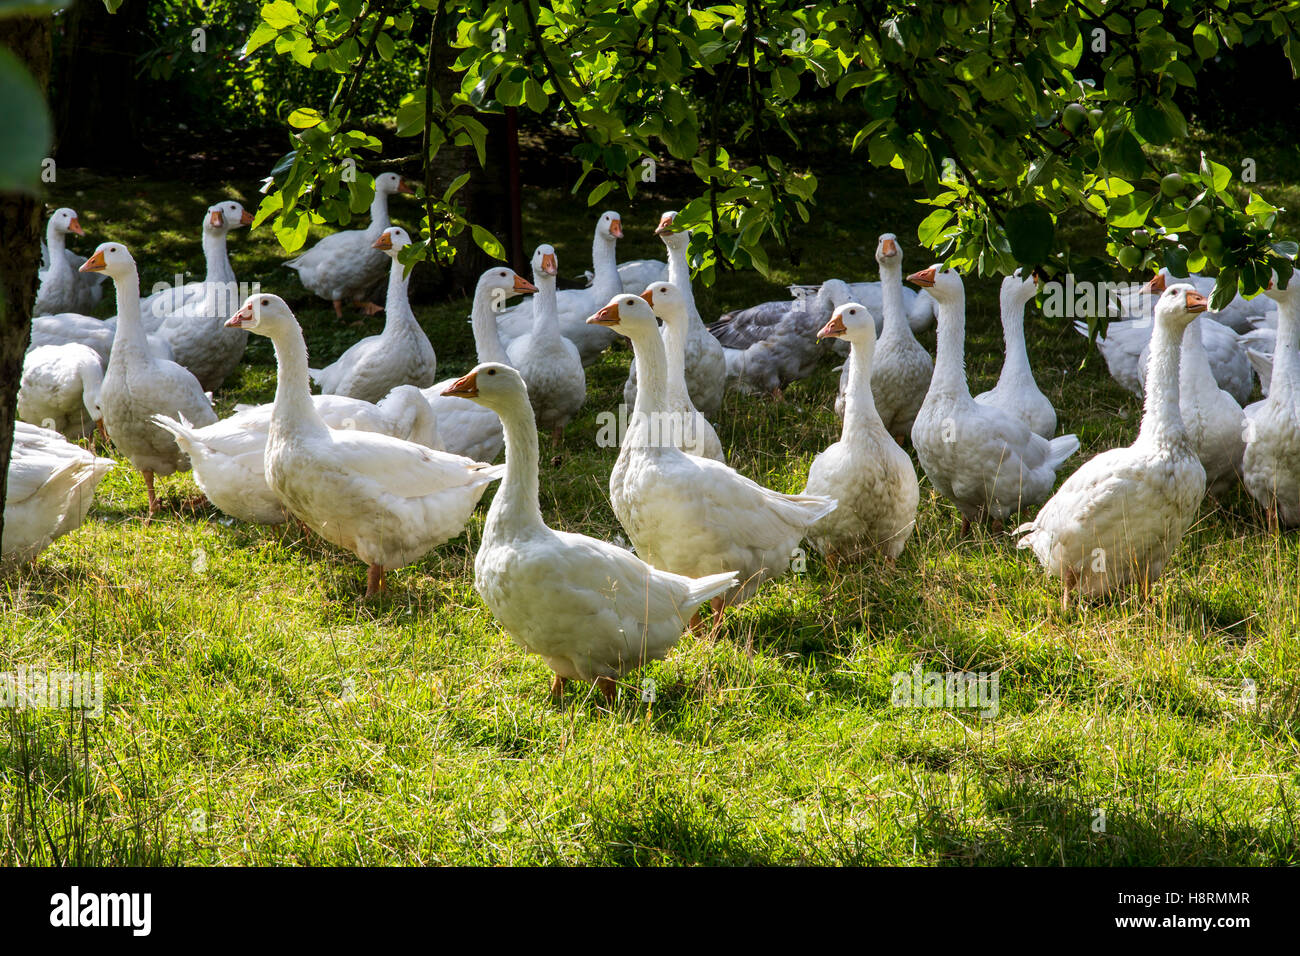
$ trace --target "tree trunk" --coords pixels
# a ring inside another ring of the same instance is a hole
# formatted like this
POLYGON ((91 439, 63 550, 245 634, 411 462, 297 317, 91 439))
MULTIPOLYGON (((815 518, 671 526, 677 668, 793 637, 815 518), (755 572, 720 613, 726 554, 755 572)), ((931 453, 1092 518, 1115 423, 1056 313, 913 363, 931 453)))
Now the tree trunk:
MULTIPOLYGON (((8 471, 13 441, 16 403, 24 356, 30 339, 31 319, 40 254, 41 201, 34 195, 0 193, 0 473, 5 479, 0 485, 0 541, 4 534, 3 514, 8 471)), ((0 19, 0 43, 26 65, 42 90, 49 89, 51 26, 49 18, 11 17, 0 19)))

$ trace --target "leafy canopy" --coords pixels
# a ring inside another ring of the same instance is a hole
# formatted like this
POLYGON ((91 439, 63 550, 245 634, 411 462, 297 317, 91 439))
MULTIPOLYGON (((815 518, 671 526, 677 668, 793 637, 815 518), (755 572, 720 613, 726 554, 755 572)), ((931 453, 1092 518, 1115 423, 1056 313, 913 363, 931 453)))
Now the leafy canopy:
MULTIPOLYGON (((488 129, 477 116, 517 106, 575 133, 572 150, 582 169, 571 189, 595 206, 617 189, 632 197, 654 165, 670 157, 687 167, 700 185, 678 220, 696 231, 692 252, 706 282, 719 264, 768 272, 767 242, 787 243, 795 223, 808 220, 817 189, 816 172, 781 159, 771 147, 777 137, 800 146, 791 118, 815 98, 839 100, 861 120, 842 161, 894 167, 923 188, 933 209, 919 225, 919 241, 953 266, 982 273, 1027 267, 1070 268, 1069 252, 1057 239, 1057 219, 1068 212, 1092 216, 1108 228, 1108 251, 1129 268, 1168 265, 1175 274, 1217 265, 1222 277, 1215 296, 1257 292, 1274 270, 1288 278, 1296 244, 1276 241, 1277 207, 1233 184, 1234 170, 1208 155, 1192 168, 1176 168, 1162 155, 1188 131, 1174 93, 1195 88, 1201 63, 1226 52, 1280 43, 1294 70, 1300 61, 1300 2, 1272 0, 1022 0, 951 3, 860 2, 818 5, 782 0, 690 4, 649 0, 271 0, 247 41, 248 54, 267 46, 305 68, 339 75, 330 102, 299 104, 287 118, 296 140, 259 212, 290 251, 303 243, 310 222, 345 222, 367 205, 371 179, 344 173, 381 144, 358 128, 350 107, 357 88, 407 40, 424 51, 423 84, 404 96, 392 117, 399 135, 417 140, 426 171, 444 144, 472 145, 483 163, 488 129)), ((494 236, 468 222, 455 197, 467 176, 426 198, 423 237, 409 256, 453 256, 451 240, 466 229, 494 256, 503 251, 494 236)))

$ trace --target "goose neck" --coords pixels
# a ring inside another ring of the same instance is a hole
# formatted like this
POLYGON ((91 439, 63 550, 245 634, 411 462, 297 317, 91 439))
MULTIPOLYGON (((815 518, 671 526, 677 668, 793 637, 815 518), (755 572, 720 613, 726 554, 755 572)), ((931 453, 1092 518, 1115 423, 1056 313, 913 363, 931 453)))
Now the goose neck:
POLYGON ((226 230, 211 230, 205 229, 202 238, 202 244, 206 267, 206 280, 207 284, 222 283, 233 283, 236 279, 228 254, 226 230))
POLYGON ((667 393, 667 360, 664 344, 656 329, 655 334, 644 335, 633 340, 638 385, 631 424, 625 440, 630 444, 645 445, 656 444, 650 437, 649 429, 656 415, 665 410, 667 393))
POLYGON ((1012 299, 1002 303, 1001 310, 1001 319, 1003 328, 1005 357, 1000 379, 1015 382, 1033 378, 1028 355, 1024 330, 1025 304, 1012 299))
POLYGON ((365 234, 371 238, 377 239, 381 233, 391 225, 388 202, 389 194, 377 187, 370 208, 370 225, 365 234))
MULTIPOLYGON (((1293 399, 1300 390, 1300 304, 1293 295, 1279 302, 1277 331, 1273 370, 1270 383, 1269 400, 1276 394, 1282 399, 1293 399)), ((1291 282, 1300 282, 1300 277, 1293 276, 1291 282)))
POLYGON ((687 317, 682 314, 673 316, 671 320, 665 320, 661 331, 667 365, 666 369, 667 381, 665 400, 674 408, 684 408, 690 403, 689 392, 685 376, 686 344, 688 335, 687 326, 687 317))
POLYGON ((473 303, 471 321, 479 364, 490 363, 510 364, 500 337, 498 325, 498 313, 494 310, 492 290, 485 286, 480 286, 476 291, 473 303))
POLYGON ((679 290, 684 300, 686 315, 691 323, 703 326, 693 295, 686 243, 666 244, 668 267, 668 281, 679 290))
POLYGON ((875 405, 871 385, 873 351, 853 343, 849 358, 849 376, 845 394, 845 412, 841 436, 842 441, 849 442, 852 436, 873 436, 890 440, 875 405))
POLYGON ((327 427, 320 417, 311 398, 307 348, 301 328, 294 322, 273 329, 271 337, 277 360, 277 380, 271 419, 272 427, 291 427, 297 430, 308 428, 323 430, 327 427))
POLYGON ((887 261, 880 267, 882 295, 882 336, 911 336, 911 328, 907 321, 903 293, 901 260, 894 258, 887 261))
POLYGON ((593 276, 592 288, 597 290, 602 301, 607 301, 622 292, 622 286, 618 271, 615 242, 600 233, 599 228, 593 240, 592 254, 593 276))
POLYGON ((521 399, 510 402, 510 406, 499 411, 505 439, 505 475, 488 511, 485 528, 485 537, 510 536, 544 527, 539 505, 538 440, 534 416, 528 403, 521 399))
POLYGON ((534 336, 553 341, 562 335, 558 317, 557 288, 556 277, 543 272, 535 276, 534 283, 538 290, 534 295, 534 336))
POLYGON ((385 304, 385 333, 410 326, 416 322, 409 303, 409 279, 404 266, 394 257, 391 264, 385 304))
POLYGON ((960 294, 951 300, 946 299, 937 303, 937 344, 932 389, 970 397, 964 363, 964 294, 960 294))
POLYGON ((125 274, 113 277, 118 310, 117 319, 109 365, 120 365, 135 355, 148 352, 146 335, 141 319, 138 273, 133 265, 125 274))
POLYGON ((1168 323, 1156 319, 1146 369, 1144 411, 1137 442, 1148 444, 1163 444, 1188 441, 1180 409, 1180 363, 1184 330, 1170 327, 1168 323))

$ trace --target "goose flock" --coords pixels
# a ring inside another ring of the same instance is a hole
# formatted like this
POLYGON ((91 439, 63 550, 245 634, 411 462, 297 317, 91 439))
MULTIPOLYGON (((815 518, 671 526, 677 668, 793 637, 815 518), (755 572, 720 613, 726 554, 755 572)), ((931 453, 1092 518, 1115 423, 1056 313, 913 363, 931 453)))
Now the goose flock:
POLYGON ((1300 289, 1273 279, 1261 297, 1210 312, 1206 296, 1214 280, 1161 273, 1130 296, 1097 343, 1114 379, 1145 401, 1134 444, 1096 454, 1057 484, 1080 441, 1058 430, 1057 412, 1035 381, 1025 335, 1025 311, 1041 289, 1041 277, 1016 271, 1000 287, 1005 359, 995 388, 972 397, 965 370, 965 286, 957 270, 938 263, 905 277, 897 236, 881 235, 876 250, 880 281, 794 286, 790 299, 734 310, 705 325, 692 294, 687 230, 669 210, 653 225, 667 258, 618 264, 622 216, 606 211, 595 222, 589 287, 557 290, 558 254, 550 243, 536 246, 529 279, 502 265, 482 273, 470 308, 477 363, 467 374, 438 381, 436 351, 412 310, 401 253, 412 237, 388 218, 388 197, 411 189, 398 174, 377 176, 369 227, 330 234, 287 265, 341 316, 346 303, 386 315, 383 331, 355 343, 330 365, 312 369, 301 327, 284 297, 259 290, 234 303, 227 234, 253 221, 237 201, 209 206, 201 226, 206 278, 141 299, 136 261, 122 242, 106 241, 84 260, 67 250, 67 235, 84 236, 76 211, 60 208, 50 216, 8 482, 3 558, 24 563, 85 521, 97 482, 116 464, 81 445, 99 433, 143 476, 149 497, 148 521, 159 509, 154 477, 190 469, 210 504, 238 521, 271 525, 293 519, 367 565, 366 599, 386 588, 386 576, 462 533, 489 485, 498 480, 474 563, 474 588, 511 639, 551 667, 557 696, 569 680, 588 681, 611 697, 621 676, 667 654, 688 629, 717 635, 725 612, 785 573, 805 540, 835 569, 841 562, 896 561, 913 535, 921 491, 911 452, 929 483, 971 525, 1012 534, 1062 586, 1062 601, 1151 588, 1209 495, 1223 495, 1241 481, 1273 529, 1300 527, 1300 289), (546 527, 540 511, 539 432, 558 444, 587 399, 586 369, 619 337, 629 341, 635 358, 623 393, 631 415, 610 468, 609 499, 632 548, 546 527), (774 399, 834 351, 848 350, 835 407, 843 422, 839 438, 815 458, 799 494, 768 488, 730 467, 716 429, 726 389, 774 399), (211 395, 239 365, 250 333, 270 339, 278 365, 274 400, 218 420, 211 395), (118 313, 105 321, 89 315, 111 279, 118 313), (934 322, 937 345, 933 358, 916 336, 934 322), (1264 398, 1249 405, 1258 368, 1264 398), (372 301, 387 276, 383 307, 372 301))

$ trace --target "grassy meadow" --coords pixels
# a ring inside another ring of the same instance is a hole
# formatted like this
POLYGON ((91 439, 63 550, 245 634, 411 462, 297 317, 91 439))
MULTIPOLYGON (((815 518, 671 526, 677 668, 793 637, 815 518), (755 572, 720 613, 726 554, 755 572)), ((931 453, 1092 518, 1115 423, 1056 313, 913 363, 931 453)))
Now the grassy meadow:
MULTIPOLYGON (((472 562, 488 497, 464 535, 389 577, 389 594, 363 606, 364 568, 354 557, 292 528, 245 526, 187 501, 198 491, 189 474, 160 480, 163 512, 147 527, 144 481, 125 464, 106 477, 85 526, 55 543, 36 563, 0 575, 0 671, 35 668, 102 671, 107 705, 100 719, 55 711, 0 711, 0 864, 1267 864, 1300 862, 1300 536, 1268 534, 1244 490, 1210 502, 1146 604, 1134 596, 1060 610, 1060 589, 1008 535, 959 537, 960 516, 924 482, 917 531, 897 563, 828 570, 818 556, 727 617, 717 642, 686 636, 671 657, 627 678, 614 705, 580 683, 558 705, 548 696, 549 669, 510 642, 472 589, 472 562), (890 707, 892 674, 921 670, 1000 671, 1000 711, 987 720, 968 710, 890 707), (643 701, 643 680, 654 680, 655 700, 643 701)), ((912 268, 928 264, 914 237, 921 208, 903 182, 841 157, 838 174, 823 176, 815 220, 800 236, 800 266, 773 257, 774 281, 729 273, 695 295, 705 316, 781 295, 784 282, 874 278, 876 235, 896 231, 912 268)), ((79 252, 111 237, 133 249, 145 289, 181 268, 202 275, 198 230, 206 205, 230 196, 256 208, 256 183, 185 177, 125 179, 63 170, 49 203, 77 207, 88 235, 79 252)), ((829 356, 817 376, 789 387, 781 403, 730 394, 717 426, 733 467, 782 491, 800 490, 813 456, 839 434, 831 407, 838 375, 829 356)), ((1027 328, 1037 379, 1083 447, 1061 476, 1096 452, 1132 441, 1141 411, 1069 325, 1031 312, 1027 328)), ((588 371, 589 403, 542 474, 542 511, 552 526, 611 539, 620 534, 606 491, 614 450, 596 448, 597 413, 617 408, 631 353, 620 347, 588 371)), ((305 327, 315 365, 380 327, 381 318, 336 320, 329 305, 304 293, 267 228, 231 235, 235 274, 289 298, 305 327)), ((562 190, 525 189, 526 247, 554 243, 564 278, 587 269, 594 215, 562 190)), ((996 279, 968 279, 968 369, 973 392, 992 386, 1002 362, 996 279)), ((473 366, 467 301, 415 306, 438 352, 442 378, 473 366)), ((621 259, 663 254, 652 225, 675 202, 670 169, 652 191, 625 205, 621 259)), ((268 340, 252 337, 245 364, 218 396, 220 410, 272 397, 275 367, 268 340)), ((1274 201, 1296 208, 1300 169, 1260 153, 1260 185, 1274 201)), ((1075 243, 1101 251, 1100 232, 1071 223, 1075 243)), ((415 204, 395 198, 394 221, 416 220, 415 204)))

